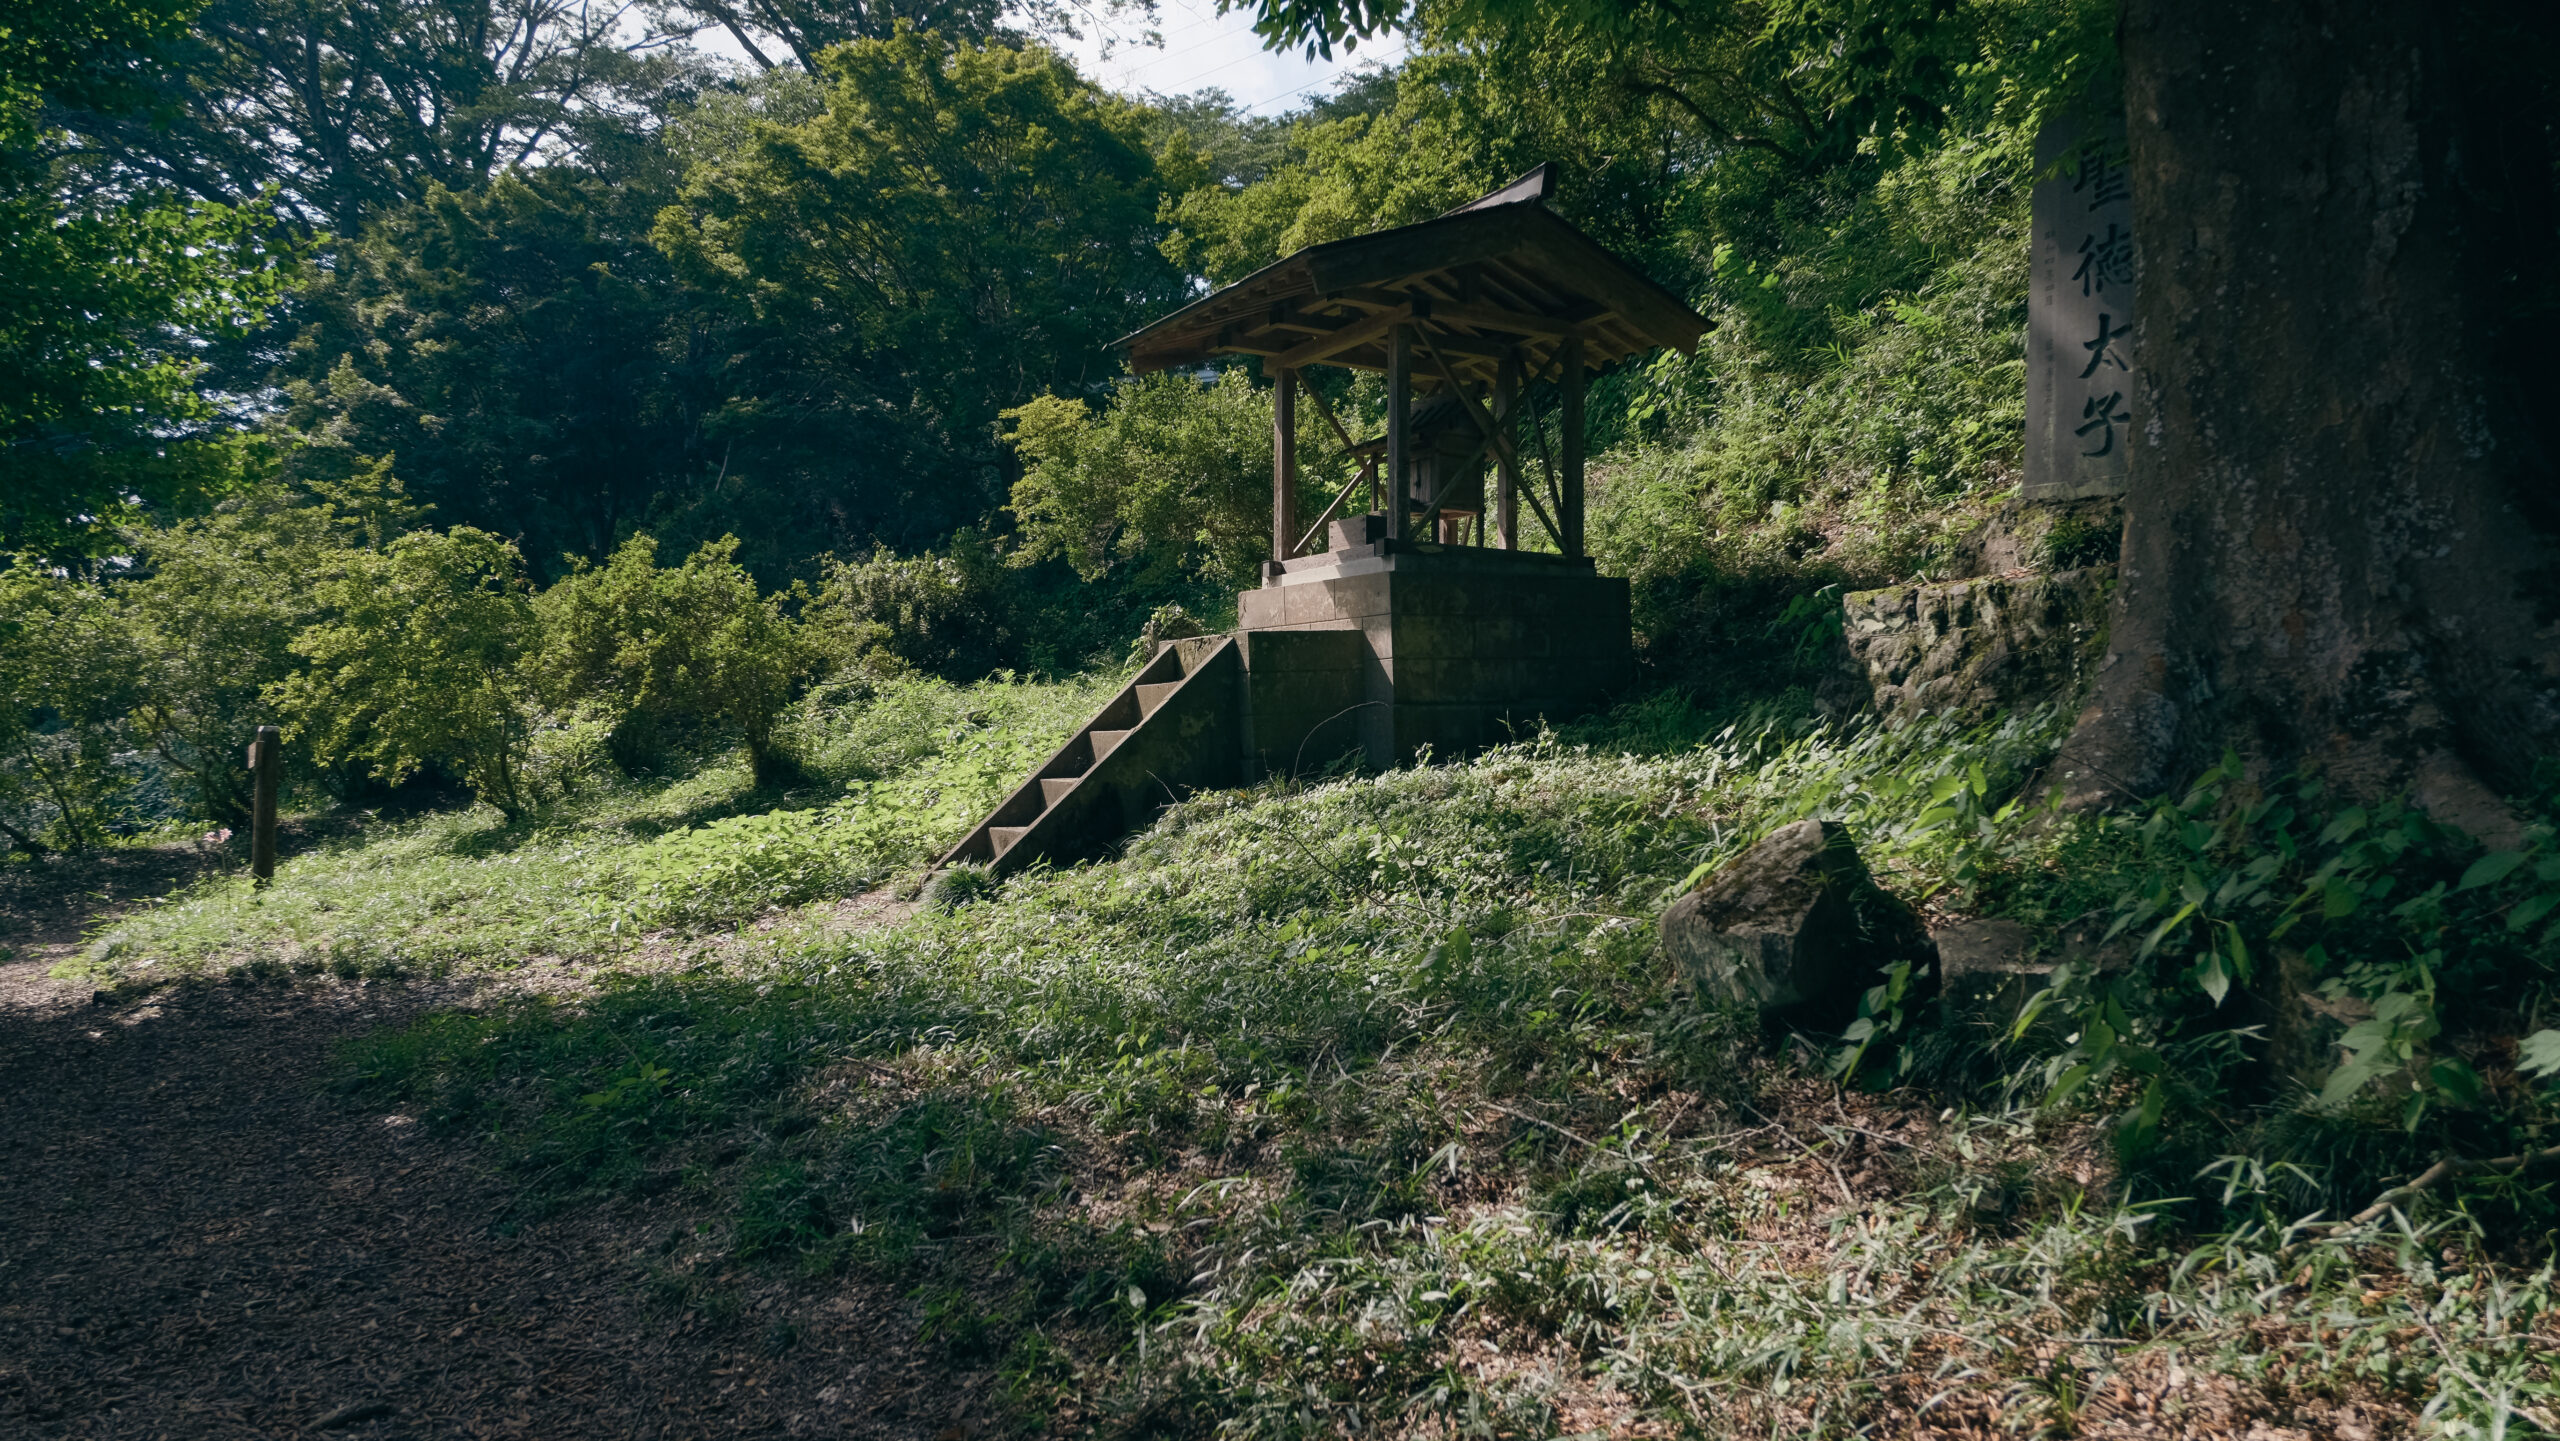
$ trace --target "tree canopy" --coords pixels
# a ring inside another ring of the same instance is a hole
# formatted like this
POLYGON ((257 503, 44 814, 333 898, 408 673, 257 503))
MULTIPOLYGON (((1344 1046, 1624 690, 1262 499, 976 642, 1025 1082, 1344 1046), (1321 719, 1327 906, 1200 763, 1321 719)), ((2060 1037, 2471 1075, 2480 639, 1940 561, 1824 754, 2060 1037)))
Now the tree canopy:
POLYGON ((83 185, 50 112, 68 104, 138 115, 162 55, 185 35, 192 4, 46 2, 20 8, 0 29, 0 533, 15 541, 59 546, 97 537, 135 502, 171 503, 218 490, 237 478, 246 461, 201 383, 201 345, 248 332, 283 291, 296 257, 250 204, 191 199, 145 184, 83 185))

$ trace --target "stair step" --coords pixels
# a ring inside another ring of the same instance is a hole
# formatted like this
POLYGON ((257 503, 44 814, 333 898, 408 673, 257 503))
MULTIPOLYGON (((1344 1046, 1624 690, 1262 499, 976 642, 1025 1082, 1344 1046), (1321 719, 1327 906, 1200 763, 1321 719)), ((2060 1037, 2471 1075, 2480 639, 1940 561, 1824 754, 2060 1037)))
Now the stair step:
POLYGON ((1136 687, 1142 717, 1151 716, 1180 685, 1180 681, 1141 684, 1136 687))
POLYGON ((1126 737, 1133 733, 1134 728, 1119 730, 1095 729, 1089 733, 1092 747, 1094 764, 1098 765, 1114 751, 1126 737))
POLYGON ((1044 797, 1044 808, 1053 807, 1079 784, 1080 777, 1044 778, 1040 782, 1044 797))
POLYGON ((1033 828, 1028 826, 992 826, 987 829, 993 848, 994 856, 1000 858, 1033 828))

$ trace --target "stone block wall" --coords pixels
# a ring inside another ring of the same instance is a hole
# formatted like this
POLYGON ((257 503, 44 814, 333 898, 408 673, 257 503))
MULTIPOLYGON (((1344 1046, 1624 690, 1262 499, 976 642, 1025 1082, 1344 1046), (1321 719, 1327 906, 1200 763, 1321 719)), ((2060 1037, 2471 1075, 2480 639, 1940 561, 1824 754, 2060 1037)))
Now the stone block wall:
MULTIPOLYGON (((1263 587, 1239 596, 1240 628, 1248 639, 1295 632, 1357 634, 1365 653, 1357 728, 1369 764, 1398 764, 1426 747, 1443 756, 1502 742, 1546 719, 1559 720, 1588 711, 1631 682, 1633 671, 1629 594, 1626 581, 1598 576, 1587 563, 1550 556, 1411 542, 1386 542, 1290 561, 1263 587)), ((1257 721, 1257 751, 1275 752, 1257 721)))
POLYGON ((1976 720, 2011 707, 2071 698, 2085 684, 2102 658, 2116 568, 2105 564, 2055 573, 1996 576, 1853 593, 1845 597, 1840 681, 1826 697, 1836 707, 1867 705, 1891 719, 1948 711, 1976 720))
POLYGON ((1377 666, 1361 631, 1339 628, 1244 631, 1237 637, 1245 668, 1245 770, 1248 778, 1319 771, 1346 751, 1362 749, 1361 712, 1369 706, 1369 673, 1377 666))

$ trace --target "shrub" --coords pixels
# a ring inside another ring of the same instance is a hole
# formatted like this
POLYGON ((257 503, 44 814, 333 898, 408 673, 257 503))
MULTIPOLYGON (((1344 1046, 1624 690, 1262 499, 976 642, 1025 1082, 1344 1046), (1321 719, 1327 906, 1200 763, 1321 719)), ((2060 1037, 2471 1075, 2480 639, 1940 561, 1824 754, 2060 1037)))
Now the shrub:
MULTIPOLYGON (((1026 563, 1061 554, 1087 582, 1112 579, 1134 590, 1160 593, 1194 580, 1232 588, 1251 583, 1271 544, 1272 402, 1242 369, 1230 369, 1205 386, 1187 373, 1165 372, 1120 385, 1099 412, 1082 401, 1051 394, 1004 413, 1025 474, 1014 484, 1010 506, 1026 540, 1017 558, 1026 563)), ((1308 447, 1310 461, 1324 453, 1308 447)))
POLYGON ((112 806, 129 779, 115 759, 128 740, 125 718, 133 702, 137 649, 135 637, 99 586, 19 557, 0 576, 0 834, 28 854, 93 846, 104 840, 112 806))
POLYGON ((304 631, 291 645, 311 666, 270 689, 269 698, 285 712, 289 734, 308 743, 320 762, 361 761, 393 784, 431 765, 449 765, 481 799, 512 819, 525 814, 537 798, 524 769, 536 724, 532 700, 520 663, 536 642, 537 620, 514 546, 487 532, 458 526, 448 532, 412 531, 377 551, 349 552, 341 569, 314 586, 314 599, 328 618, 304 631))
POLYGON ((1009 580, 1001 559, 980 533, 963 530, 946 551, 901 557, 883 548, 858 561, 829 560, 818 592, 803 613, 814 643, 837 673, 885 676, 917 671, 958 679, 975 678, 999 666, 1013 636, 1007 617, 1009 580))
MULTIPOLYGON (((296 669, 293 641, 322 616, 314 583, 343 564, 350 546, 364 543, 386 501, 399 520, 412 516, 385 464, 362 469, 370 494, 299 495, 281 486, 260 486, 228 500, 203 516, 125 532, 143 573, 115 587, 121 606, 134 624, 141 659, 132 725, 166 765, 184 777, 201 817, 226 824, 245 824, 251 801, 244 747, 257 726, 271 719, 265 692, 296 669)), ((368 539, 377 546, 387 537, 376 522, 368 539)))
POLYGON ((585 705, 610 718, 613 755, 627 770, 638 767, 661 749, 670 726, 690 720, 726 725, 743 737, 759 785, 777 784, 792 770, 775 738, 775 724, 818 655, 776 596, 760 596, 754 578, 735 561, 735 536, 702 545, 677 568, 656 566, 656 540, 644 534, 629 539, 602 567, 581 563, 534 601, 544 640, 532 666, 547 699, 561 709, 585 705))

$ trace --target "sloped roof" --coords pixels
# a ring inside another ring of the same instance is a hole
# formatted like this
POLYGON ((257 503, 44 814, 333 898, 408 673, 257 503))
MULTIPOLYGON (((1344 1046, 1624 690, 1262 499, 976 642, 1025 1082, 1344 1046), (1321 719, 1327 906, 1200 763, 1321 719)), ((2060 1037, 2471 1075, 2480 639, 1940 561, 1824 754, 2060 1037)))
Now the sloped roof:
MULTIPOLYGON (((1282 368, 1318 363, 1384 371, 1390 327, 1401 318, 1421 320, 1430 343, 1461 376, 1490 383, 1504 350, 1517 350, 1528 378, 1554 378, 1561 339, 1578 330, 1592 370, 1661 346, 1691 352, 1710 322, 1547 208, 1554 172, 1543 165, 1510 185, 1433 220, 1312 246, 1184 307, 1119 341, 1137 374, 1201 362, 1214 354, 1259 354, 1282 368)), ((1438 373, 1417 344, 1416 380, 1429 385, 1438 373)))

